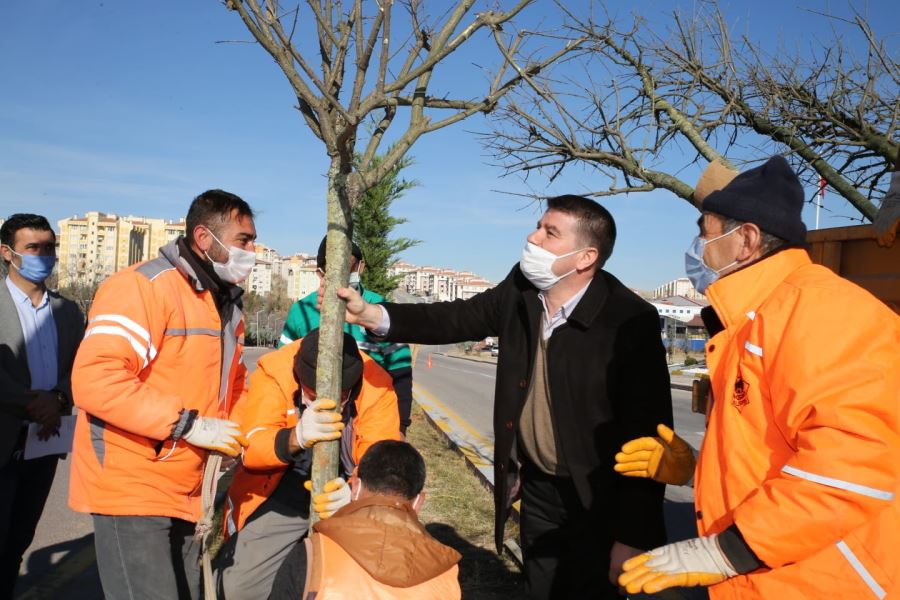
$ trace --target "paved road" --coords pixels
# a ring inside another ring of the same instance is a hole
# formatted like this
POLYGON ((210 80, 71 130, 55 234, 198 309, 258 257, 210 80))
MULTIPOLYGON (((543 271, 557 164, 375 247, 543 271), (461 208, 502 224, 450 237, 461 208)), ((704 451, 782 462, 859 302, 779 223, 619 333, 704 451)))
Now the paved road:
MULTIPOLYGON (((67 505, 70 459, 60 462, 50 495, 41 520, 38 525, 33 543, 24 556, 15 597, 21 600, 66 598, 72 600, 99 600, 103 598, 93 550, 93 524, 90 516, 70 510, 67 505)), ((251 371, 255 369, 258 357, 271 349, 259 348, 249 348, 245 353, 245 362, 251 371)))
MULTIPOLYGON (((414 376, 414 388, 419 402, 436 404, 447 417, 447 427, 455 427, 458 422, 468 439, 481 446, 475 453, 486 459, 490 459, 494 437, 492 423, 494 386, 496 367, 495 363, 483 362, 439 354, 445 347, 422 347, 418 353, 414 376), (431 354, 431 368, 427 367, 428 355, 431 354)), ((667 523, 671 539, 683 539, 697 534, 693 514, 693 491, 691 487, 668 486, 666 496, 671 506, 667 506, 667 523)), ((691 412, 691 392, 672 389, 675 429, 696 450, 702 442, 705 427, 704 416, 691 412)))
MULTIPOLYGON (((439 352, 445 348, 422 347, 418 353, 414 381, 427 391, 440 399, 447 399, 445 403, 463 420, 469 423, 486 439, 493 442, 492 416, 496 366, 493 362, 484 362, 444 355, 439 352), (429 353, 432 357, 432 368, 426 367, 429 353)), ((691 392, 672 389, 675 430, 696 449, 702 441, 705 425, 703 416, 691 412, 691 392)))

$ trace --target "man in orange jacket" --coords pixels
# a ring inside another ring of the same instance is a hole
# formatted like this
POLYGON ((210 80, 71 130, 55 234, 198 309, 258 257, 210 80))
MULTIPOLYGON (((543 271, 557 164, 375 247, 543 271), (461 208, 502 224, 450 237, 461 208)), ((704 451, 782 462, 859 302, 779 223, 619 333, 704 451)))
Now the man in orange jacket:
POLYGON ((241 361, 244 327, 238 283, 246 279, 255 262, 254 242, 256 235, 251 207, 236 195, 212 189, 195 198, 186 216, 186 233, 160 249, 160 256, 114 274, 100 286, 90 312, 86 333, 75 360, 72 378, 73 400, 78 409, 71 471, 69 504, 74 510, 93 514, 97 562, 105 598, 198 598, 200 580, 195 525, 201 518, 201 481, 207 459, 215 452, 236 456, 245 442, 238 425, 229 418, 244 395, 246 371, 241 361))
MULTIPOLYGON (((900 571, 895 549, 900 545, 900 514, 896 492, 900 491, 900 318, 872 295, 822 266, 812 264, 803 247, 806 231, 800 216, 804 200, 800 182, 783 158, 777 157, 744 173, 704 199, 701 232, 686 255, 687 272, 698 290, 708 295, 713 312, 704 316, 712 336, 706 347, 712 394, 706 433, 696 469, 695 500, 700 537, 664 546, 627 562, 620 583, 630 592, 655 592, 673 586, 710 586, 710 598, 885 598, 897 584, 900 571)), ((617 471, 679 484, 687 481, 692 457, 685 444, 670 431, 660 429, 661 439, 647 438, 627 443, 618 457, 617 471)))
POLYGON ((346 481, 369 447, 379 440, 401 440, 398 407, 391 376, 370 357, 360 352, 354 339, 345 332, 343 339, 341 413, 334 412, 335 400, 316 397, 315 374, 318 356, 319 329, 314 329, 306 336, 262 357, 250 378, 249 395, 240 419, 247 432, 248 444, 228 492, 225 525, 229 538, 217 557, 219 597, 229 600, 266 598, 279 567, 289 550, 308 532, 310 496, 304 484, 310 475, 313 445, 319 441, 340 439, 341 477, 327 483, 326 492, 314 498, 319 518, 325 518, 350 501, 350 488, 346 481))
POLYGON ((424 501, 425 464, 420 454, 408 443, 396 441, 380 441, 371 446, 360 462, 357 476, 351 480, 353 502, 339 510, 330 518, 316 523, 310 536, 294 547, 279 569, 269 600, 293 600, 312 597, 323 600, 342 598, 381 598, 419 600, 429 599, 452 600, 461 598, 458 576, 459 552, 435 540, 417 518, 424 501))

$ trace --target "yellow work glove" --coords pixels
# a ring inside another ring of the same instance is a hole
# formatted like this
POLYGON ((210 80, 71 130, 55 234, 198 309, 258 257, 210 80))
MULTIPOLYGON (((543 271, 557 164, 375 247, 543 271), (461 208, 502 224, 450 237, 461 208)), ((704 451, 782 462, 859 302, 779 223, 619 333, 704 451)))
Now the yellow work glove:
POLYGON ((632 440, 623 445, 621 451, 615 455, 616 464, 614 466, 615 471, 626 476, 649 478, 662 483, 677 485, 685 485, 693 476, 695 461, 691 447, 671 429, 661 423, 657 427, 658 437, 645 437, 632 440))
MULTIPOLYGON (((312 500, 313 508, 317 514, 320 520, 327 519, 336 511, 350 503, 351 499, 351 489, 348 483, 342 478, 339 477, 326 483, 324 489, 323 493, 313 496, 312 500)), ((308 491, 312 492, 312 485, 311 481, 305 481, 304 486, 308 491)))
POLYGON ((663 546, 626 561, 623 566, 623 572, 618 578, 619 585, 625 588, 630 595, 640 592, 652 594, 671 587, 684 587, 707 586, 721 582, 738 574, 724 556, 717 543, 717 534, 707 537, 695 538, 663 546))

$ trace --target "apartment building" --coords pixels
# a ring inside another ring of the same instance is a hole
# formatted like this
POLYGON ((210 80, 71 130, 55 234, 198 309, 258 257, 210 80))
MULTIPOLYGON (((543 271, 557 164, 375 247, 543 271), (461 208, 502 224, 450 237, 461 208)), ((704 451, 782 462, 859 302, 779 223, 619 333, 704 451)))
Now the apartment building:
POLYGON ((696 291, 688 278, 684 277, 675 279, 662 284, 656 288, 653 293, 653 298, 663 298, 676 296, 680 296, 695 300, 705 300, 705 296, 696 291))
POLYGON ((319 288, 319 279, 316 273, 316 257, 305 253, 298 253, 288 257, 281 257, 278 272, 285 281, 287 286, 287 295, 291 300, 296 301, 315 291, 319 288))
POLYGON ((84 217, 75 216, 58 221, 58 274, 60 287, 76 280, 91 282, 101 280, 114 272, 141 261, 156 257, 159 248, 185 232, 184 218, 176 221, 110 214, 90 210, 84 217))
POLYGON ((280 275, 281 258, 275 249, 258 242, 255 243, 256 257, 256 263, 252 270, 244 287, 247 291, 251 291, 261 295, 266 295, 272 291, 273 275, 280 275))
POLYGON ((461 272, 428 266, 420 267, 404 262, 399 262, 389 269, 389 274, 404 276, 398 287, 410 294, 426 298, 431 301, 450 301, 458 299, 467 299, 492 287, 492 283, 471 272, 461 272))

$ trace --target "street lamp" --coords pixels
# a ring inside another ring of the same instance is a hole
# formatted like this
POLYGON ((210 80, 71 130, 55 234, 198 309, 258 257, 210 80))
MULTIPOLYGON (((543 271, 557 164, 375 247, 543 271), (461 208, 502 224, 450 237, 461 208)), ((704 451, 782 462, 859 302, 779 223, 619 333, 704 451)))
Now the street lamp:
POLYGON ((255 318, 256 325, 254 335, 254 340, 258 347, 259 339, 259 320, 258 318, 260 313, 266 309, 261 309, 256 311, 255 318))
POLYGON ((271 322, 273 317, 275 318, 275 323, 277 326, 279 319, 277 314, 269 314, 266 321, 267 331, 272 331, 273 341, 278 334, 275 330, 273 330, 271 326, 271 322))

